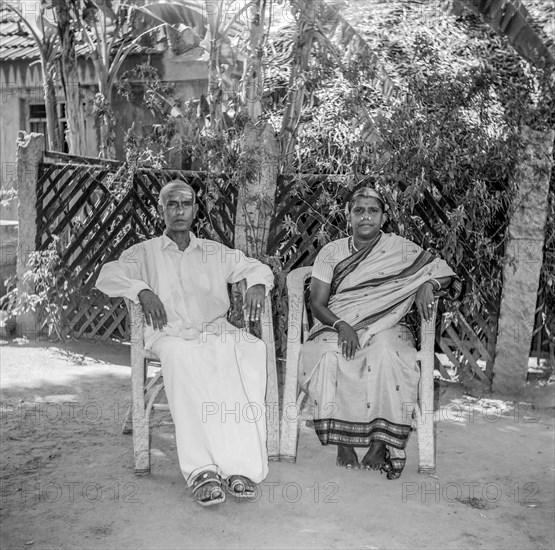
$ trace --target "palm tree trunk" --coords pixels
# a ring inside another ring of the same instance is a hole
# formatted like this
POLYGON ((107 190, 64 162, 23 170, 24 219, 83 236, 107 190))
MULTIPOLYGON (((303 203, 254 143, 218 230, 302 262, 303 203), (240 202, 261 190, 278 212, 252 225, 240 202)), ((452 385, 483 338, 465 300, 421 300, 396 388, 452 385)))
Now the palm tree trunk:
POLYGON ((75 48, 75 39, 68 2, 62 1, 54 4, 58 22, 58 32, 60 40, 60 59, 62 80, 66 101, 66 110, 68 130, 67 134, 70 153, 76 155, 86 155, 85 127, 82 103, 82 96, 79 84, 79 78, 77 58, 75 48))
POLYGON ((111 101, 111 91, 108 81, 108 68, 98 58, 94 64, 96 71, 98 84, 102 102, 102 112, 98 120, 100 129, 100 137, 99 156, 106 159, 114 159, 115 155, 114 136, 115 124, 111 101))
POLYGON ((54 84, 51 71, 49 71, 45 60, 41 60, 41 65, 44 93, 45 106, 47 122, 47 134, 48 142, 47 146, 50 151, 61 151, 62 140, 59 131, 57 112, 57 103, 54 84))
POLYGON ((266 0, 258 0, 249 8, 248 12, 250 31, 250 53, 245 81, 245 99, 247 103, 247 112, 250 120, 254 122, 261 116, 261 94, 263 82, 262 46, 264 38, 264 28, 263 30, 266 0))
POLYGON ((289 95, 282 120, 281 137, 281 146, 284 168, 292 165, 292 156, 295 148, 297 131, 305 96, 305 88, 303 76, 307 70, 314 36, 313 32, 316 12, 315 0, 306 0, 300 3, 302 9, 300 18, 294 59, 289 80, 289 95))
POLYGON ((46 121, 47 143, 47 147, 49 151, 61 151, 58 129, 58 119, 56 111, 56 94, 52 80, 52 76, 47 67, 45 59, 41 59, 41 63, 42 83, 44 91, 44 104, 46 111, 46 121))

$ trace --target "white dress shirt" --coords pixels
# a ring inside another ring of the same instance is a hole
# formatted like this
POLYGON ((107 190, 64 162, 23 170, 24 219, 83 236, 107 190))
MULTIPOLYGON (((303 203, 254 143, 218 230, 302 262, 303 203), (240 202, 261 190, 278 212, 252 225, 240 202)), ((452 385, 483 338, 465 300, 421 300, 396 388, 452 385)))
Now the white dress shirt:
POLYGON ((257 284, 264 284, 267 292, 273 287, 273 274, 269 267, 257 260, 246 257, 244 253, 212 240, 198 238, 191 233, 189 246, 181 252, 176 243, 166 235, 137 244, 124 251, 118 260, 106 263, 102 268, 96 284, 97 288, 111 297, 123 297, 138 303, 138 293, 144 289, 150 289, 159 297, 165 307, 168 322, 162 331, 155 331, 149 326, 145 326, 145 344, 148 349, 161 335, 178 336, 187 340, 199 339, 204 332, 213 333, 224 328, 226 315, 230 305, 227 284, 246 279, 247 288, 257 284))

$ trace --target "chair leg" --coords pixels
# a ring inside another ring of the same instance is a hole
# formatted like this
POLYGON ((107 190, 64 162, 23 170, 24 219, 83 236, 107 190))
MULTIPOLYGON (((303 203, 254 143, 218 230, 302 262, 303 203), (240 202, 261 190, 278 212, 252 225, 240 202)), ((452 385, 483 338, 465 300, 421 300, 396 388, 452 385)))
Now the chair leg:
POLYGON ((287 396, 284 390, 284 396, 281 426, 279 460, 285 462, 296 463, 298 442, 300 427, 300 416, 301 412, 300 407, 305 394, 302 391, 296 400, 296 393, 289 392, 287 396))
POLYGON ((419 354, 421 366, 421 374, 419 388, 419 402, 416 410, 419 459, 418 472, 423 473, 435 473, 435 437, 434 414, 434 357, 435 329, 435 316, 437 309, 437 299, 431 322, 427 323, 423 321, 421 327, 421 350, 419 354))
POLYGON ((289 307, 287 353, 285 367, 285 375, 283 397, 281 408, 281 425, 279 459, 286 462, 296 462, 300 414, 298 403, 298 375, 297 371, 301 349, 301 328, 304 310, 303 277, 300 282, 293 277, 295 281, 289 280, 292 276, 290 272, 288 280, 289 289, 288 293, 289 307))
POLYGON ((150 474, 149 433, 149 419, 146 413, 146 408, 144 386, 145 382, 144 367, 144 353, 136 349, 132 345, 131 356, 131 365, 132 371, 131 375, 132 389, 132 408, 131 406, 134 458, 134 470, 136 475, 150 474))
POLYGON ((430 368, 426 369, 422 364, 421 380, 419 386, 419 402, 416 408, 417 433, 419 460, 418 469, 419 473, 435 473, 435 435, 433 381, 433 372, 430 368))
POLYGON ((265 305, 265 311, 262 317, 261 324, 262 340, 266 343, 267 358, 266 360, 267 372, 266 405, 267 442, 268 460, 275 461, 279 460, 279 406, 278 387, 276 358, 272 316, 270 315, 271 311, 271 301, 268 295, 265 305))
POLYGON ((122 434, 123 434, 127 435, 132 433, 132 415, 133 407, 131 403, 127 409, 127 410, 122 429, 122 434))
POLYGON ((418 473, 435 473, 435 446, 434 442, 435 438, 435 428, 433 420, 433 412, 431 417, 427 414, 428 410, 424 407, 423 411, 417 414, 417 433, 419 458, 418 473))

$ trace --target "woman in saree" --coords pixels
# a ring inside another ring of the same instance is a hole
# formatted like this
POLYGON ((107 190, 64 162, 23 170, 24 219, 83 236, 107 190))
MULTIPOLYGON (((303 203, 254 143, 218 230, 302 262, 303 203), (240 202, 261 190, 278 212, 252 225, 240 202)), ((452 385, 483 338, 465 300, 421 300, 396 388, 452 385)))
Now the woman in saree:
POLYGON ((449 287, 455 275, 446 263, 407 239, 392 233, 383 233, 382 228, 387 219, 384 200, 374 188, 362 188, 355 192, 347 208, 353 235, 328 243, 319 253, 313 267, 310 291, 310 306, 316 321, 302 349, 299 364, 299 379, 301 386, 308 394, 313 406, 315 431, 323 445, 337 444, 337 466, 385 471, 389 480, 399 478, 406 462, 405 449, 411 431, 412 415, 417 399, 417 387, 420 375, 413 336, 402 320, 414 304, 422 317, 428 322, 434 303, 434 293, 449 287), (356 451, 357 447, 367 449, 360 463, 356 451))

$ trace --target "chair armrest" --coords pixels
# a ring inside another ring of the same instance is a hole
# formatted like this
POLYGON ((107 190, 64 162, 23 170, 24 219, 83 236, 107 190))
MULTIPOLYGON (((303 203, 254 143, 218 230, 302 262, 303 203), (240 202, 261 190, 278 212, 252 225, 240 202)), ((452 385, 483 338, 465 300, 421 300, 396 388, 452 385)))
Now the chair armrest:
MULTIPOLYGON (((246 298, 247 287, 246 284, 246 279, 242 279, 242 280, 232 285, 231 294, 240 292, 241 296, 241 314, 240 319, 238 312, 234 311, 233 319, 228 319, 232 322, 242 322, 243 327, 250 332, 253 332, 268 344, 268 339, 270 336, 269 331, 265 330, 269 325, 272 318, 272 313, 271 292, 265 296, 263 313, 261 315, 260 321, 254 331, 251 330, 253 323, 250 322, 249 313, 246 309, 242 308, 246 298)), ((238 305, 232 303, 232 307, 238 305)), ((271 338, 273 343, 273 335, 272 333, 271 338)))
POLYGON ((130 329, 131 359, 132 365, 143 365, 145 358, 157 361, 158 357, 152 352, 144 348, 144 339, 145 323, 143 309, 141 305, 130 300, 124 298, 130 317, 130 329))
POLYGON ((289 391, 288 397, 296 402, 297 394, 297 375, 298 363, 302 344, 304 340, 303 336, 303 332, 306 328, 304 321, 306 317, 306 311, 304 293, 304 285, 307 278, 311 276, 312 270, 312 266, 292 270, 287 276, 286 282, 288 294, 288 321, 286 363, 285 383, 289 391))
POLYGON ((126 298, 124 298, 125 303, 129 313, 130 327, 130 344, 138 343, 143 344, 144 342, 144 316, 142 306, 126 298))
POLYGON ((426 322, 424 318, 420 316, 420 355, 422 356, 427 355, 433 357, 435 346, 436 322, 438 310, 438 306, 440 297, 434 295, 434 307, 432 308, 430 321, 426 322))

